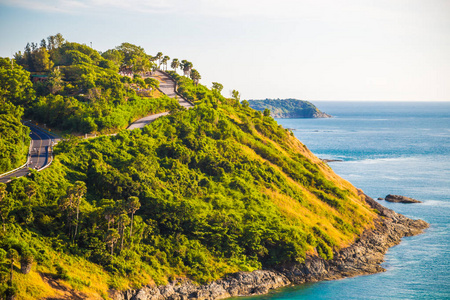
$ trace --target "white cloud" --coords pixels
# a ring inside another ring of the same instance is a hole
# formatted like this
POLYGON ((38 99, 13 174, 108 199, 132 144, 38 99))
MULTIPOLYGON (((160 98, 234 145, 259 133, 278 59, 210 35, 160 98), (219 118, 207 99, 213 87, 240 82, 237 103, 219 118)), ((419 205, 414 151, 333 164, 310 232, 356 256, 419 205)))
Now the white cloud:
POLYGON ((343 10, 357 10, 361 1, 357 0, 346 0, 342 1, 324 0, 224 0, 108 0, 0 0, 0 4, 25 8, 34 10, 53 11, 72 13, 77 13, 89 11, 111 10, 112 9, 125 11, 138 12, 189 14, 236 17, 248 16, 285 17, 289 18, 304 17, 311 18, 334 15, 339 16, 339 12, 343 10))
POLYGON ((38 1, 28 0, 16 0, 12 1, 8 0, 0 0, 0 4, 9 6, 18 7, 24 8, 32 10, 54 12, 65 13, 77 11, 82 11, 88 9, 89 5, 85 1, 69 0, 59 0, 55 1, 49 0, 42 0, 38 1))
POLYGON ((266 17, 276 19, 308 19, 353 21, 375 18, 381 19, 414 18, 421 14, 430 13, 434 15, 449 16, 450 2, 446 0, 393 0, 342 0, 338 1, 332 0, 197 0, 0 0, 0 4, 34 10, 76 14, 81 13, 96 13, 116 11, 121 12, 189 15, 199 15, 227 17, 266 17))

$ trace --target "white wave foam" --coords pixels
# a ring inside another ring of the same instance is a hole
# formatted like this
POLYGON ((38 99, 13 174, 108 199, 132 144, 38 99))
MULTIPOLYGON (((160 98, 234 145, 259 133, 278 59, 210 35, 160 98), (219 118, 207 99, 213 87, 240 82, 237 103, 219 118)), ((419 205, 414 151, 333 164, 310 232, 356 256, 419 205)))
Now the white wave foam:
POLYGON ((428 206, 439 207, 450 207, 450 201, 432 200, 427 200, 422 203, 422 205, 428 206))
POLYGON ((388 162, 391 163, 395 162, 402 163, 407 161, 411 162, 412 161, 416 161, 420 159, 416 157, 398 157, 396 158, 375 158, 359 160, 350 161, 346 161, 346 163, 363 164, 375 164, 388 162))

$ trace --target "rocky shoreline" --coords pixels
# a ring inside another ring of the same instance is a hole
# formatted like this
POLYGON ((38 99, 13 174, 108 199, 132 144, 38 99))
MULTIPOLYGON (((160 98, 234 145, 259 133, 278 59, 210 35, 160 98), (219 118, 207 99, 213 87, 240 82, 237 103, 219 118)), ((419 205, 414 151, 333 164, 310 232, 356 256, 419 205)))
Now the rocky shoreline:
POLYGON ((374 200, 361 192, 361 197, 373 208, 379 211, 379 218, 375 220, 374 229, 366 230, 356 242, 347 248, 341 250, 335 254, 333 259, 328 261, 316 256, 307 257, 304 263, 300 264, 296 263, 280 266, 274 270, 260 270, 252 272, 240 272, 229 275, 224 278, 205 285, 197 285, 189 280, 175 281, 163 286, 146 286, 138 290, 116 291, 111 291, 110 297, 117 300, 203 299, 207 300, 220 299, 236 296, 244 296, 264 294, 270 290, 293 284, 326 280, 332 280, 347 277, 384 272, 380 264, 384 261, 384 255, 389 248, 400 243, 402 237, 420 234, 429 224, 421 220, 413 220, 384 207, 374 200))

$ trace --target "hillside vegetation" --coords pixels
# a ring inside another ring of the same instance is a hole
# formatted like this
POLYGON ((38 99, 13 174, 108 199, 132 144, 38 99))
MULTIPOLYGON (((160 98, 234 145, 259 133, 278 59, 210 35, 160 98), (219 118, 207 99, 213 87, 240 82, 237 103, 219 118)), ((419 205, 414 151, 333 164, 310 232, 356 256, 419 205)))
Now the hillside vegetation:
POLYGON ((22 165, 26 162, 30 139, 29 135, 30 131, 28 127, 22 125, 21 120, 23 113, 23 107, 14 105, 13 103, 19 103, 32 96, 34 92, 31 87, 31 83, 29 79, 30 74, 17 65, 11 65, 11 60, 0 58, 0 174, 6 172, 22 165))
POLYGON ((270 113, 271 116, 275 118, 327 118, 332 116, 322 112, 313 104, 307 101, 294 99, 266 99, 264 100, 248 100, 249 106, 256 110, 261 111, 268 110, 267 113, 271 112, 270 113))
POLYGON ((157 90, 158 82, 150 78, 143 78, 139 75, 151 71, 155 65, 152 61, 152 56, 146 54, 143 48, 128 43, 124 43, 117 47, 101 53, 83 44, 65 41, 61 34, 57 34, 41 41, 40 45, 33 43, 26 45, 24 53, 18 52, 15 56, 15 62, 30 72, 33 80, 32 87, 36 97, 29 97, 25 100, 14 103, 24 105, 26 116, 50 127, 71 133, 111 132, 125 128, 133 121, 150 113, 156 113, 170 110, 178 106, 176 101, 160 94, 157 90), (119 71, 123 74, 128 76, 119 75, 119 71))
MULTIPOLYGON (((141 130, 121 131, 115 136, 103 136, 85 141, 73 136, 62 141, 54 148, 55 160, 49 168, 0 186, 0 213, 3 227, 0 227, 0 259, 3 284, 0 289, 3 294, 17 293, 19 299, 38 299, 57 296, 63 292, 50 288, 47 282, 54 281, 90 298, 107 297, 108 288, 125 289, 151 283, 162 284, 173 278, 188 277, 199 283, 211 281, 240 270, 249 271, 291 262, 301 262, 309 255, 332 259, 333 252, 351 244, 365 228, 371 227, 376 213, 366 206, 352 185, 335 175, 329 167, 318 159, 288 131, 279 126, 273 118, 249 107, 248 102, 240 103, 236 92, 234 99, 223 98, 218 83, 210 90, 197 81, 172 73, 179 85, 179 92, 197 104, 193 109, 174 108, 171 115, 160 118, 141 130), (26 276, 19 269, 21 265, 32 268, 26 276)), ((42 105, 58 96, 46 95, 42 105)), ((70 96, 59 95, 68 101, 70 96)), ((55 116, 47 115, 49 122, 55 116)))

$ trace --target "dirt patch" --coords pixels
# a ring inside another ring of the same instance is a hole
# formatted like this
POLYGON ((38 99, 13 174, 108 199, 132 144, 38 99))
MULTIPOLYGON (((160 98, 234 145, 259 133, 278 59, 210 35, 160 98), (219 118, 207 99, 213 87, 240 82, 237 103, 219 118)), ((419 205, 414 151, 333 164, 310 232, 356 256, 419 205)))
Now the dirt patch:
POLYGON ((57 296, 48 297, 43 300, 79 300, 88 299, 89 297, 85 294, 81 292, 75 290, 69 287, 65 284, 59 279, 55 278, 53 274, 44 273, 40 273, 42 280, 52 288, 56 292, 57 296))

